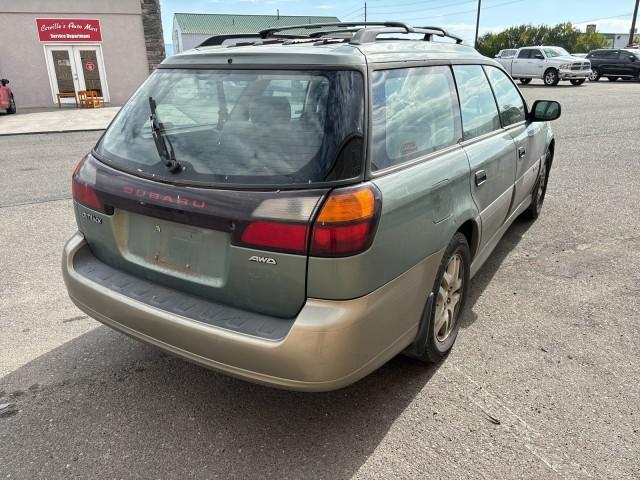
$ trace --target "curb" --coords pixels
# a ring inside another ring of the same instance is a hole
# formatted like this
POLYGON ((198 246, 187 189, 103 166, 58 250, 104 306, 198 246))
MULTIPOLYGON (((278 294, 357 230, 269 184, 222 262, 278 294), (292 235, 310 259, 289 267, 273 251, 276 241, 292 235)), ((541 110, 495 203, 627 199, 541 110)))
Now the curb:
POLYGON ((24 132, 6 133, 0 133, 0 137, 9 136, 31 135, 34 134, 45 134, 68 133, 81 132, 104 131, 108 127, 104 126, 106 127, 96 128, 70 129, 71 130, 57 130, 35 131, 24 132))

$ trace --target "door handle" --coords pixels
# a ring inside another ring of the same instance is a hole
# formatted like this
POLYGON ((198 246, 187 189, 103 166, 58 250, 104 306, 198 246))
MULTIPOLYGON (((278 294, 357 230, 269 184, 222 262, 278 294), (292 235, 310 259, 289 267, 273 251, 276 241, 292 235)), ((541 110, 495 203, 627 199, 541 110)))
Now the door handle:
POLYGON ((475 183, 478 187, 484 183, 485 183, 487 179, 487 175, 485 171, 484 170, 480 170, 475 173, 475 183))
POLYGON ((518 150, 518 158, 521 159, 525 157, 526 155, 526 151, 525 147, 519 147, 518 150))

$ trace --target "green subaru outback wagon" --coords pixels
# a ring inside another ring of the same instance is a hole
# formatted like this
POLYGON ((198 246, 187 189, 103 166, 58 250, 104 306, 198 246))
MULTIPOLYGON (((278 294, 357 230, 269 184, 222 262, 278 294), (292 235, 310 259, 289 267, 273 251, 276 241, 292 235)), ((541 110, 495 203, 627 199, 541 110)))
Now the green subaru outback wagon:
POLYGON ((70 297, 81 310, 110 327, 196 363, 254 382, 290 389, 314 391, 337 389, 359 380, 401 352, 425 361, 437 361, 447 354, 456 339, 470 281, 513 221, 522 215, 535 220, 542 207, 555 144, 549 121, 561 115, 559 103, 539 100, 530 109, 503 67, 438 27, 414 28, 399 22, 309 25, 266 30, 254 35, 213 37, 195 49, 166 59, 127 102, 92 151, 74 168, 72 186, 78 231, 65 246, 62 269, 70 297))

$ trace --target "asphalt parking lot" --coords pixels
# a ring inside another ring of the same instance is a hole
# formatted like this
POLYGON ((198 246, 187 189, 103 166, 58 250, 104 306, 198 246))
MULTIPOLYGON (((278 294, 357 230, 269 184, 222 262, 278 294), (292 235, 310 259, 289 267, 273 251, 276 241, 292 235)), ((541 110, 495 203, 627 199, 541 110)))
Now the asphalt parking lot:
POLYGON ((62 245, 75 230, 69 193, 71 168, 98 138, 100 132, 0 137, 0 478, 25 479, 118 478, 312 478, 317 479, 422 478, 445 479, 478 478, 579 478, 636 479, 640 477, 640 139, 640 83, 602 81, 577 87, 565 83, 551 89, 535 83, 522 89, 528 99, 558 99, 563 105, 563 117, 554 124, 558 144, 543 214, 535 224, 516 221, 472 283, 470 299, 456 346, 444 363, 429 367, 400 356, 352 387, 324 394, 292 393, 249 384, 192 365, 103 327, 72 306, 66 295, 59 268, 62 245))

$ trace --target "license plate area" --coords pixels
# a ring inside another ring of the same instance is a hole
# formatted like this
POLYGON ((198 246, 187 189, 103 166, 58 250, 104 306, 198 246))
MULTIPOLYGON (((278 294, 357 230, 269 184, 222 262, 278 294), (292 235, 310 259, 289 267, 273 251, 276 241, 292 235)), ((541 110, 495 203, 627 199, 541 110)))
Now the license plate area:
POLYGON ((193 282, 213 287, 220 287, 224 285, 229 253, 229 235, 226 233, 182 224, 129 212, 118 210, 115 215, 119 217, 115 223, 120 226, 119 242, 122 254, 127 260, 142 267, 193 282))

